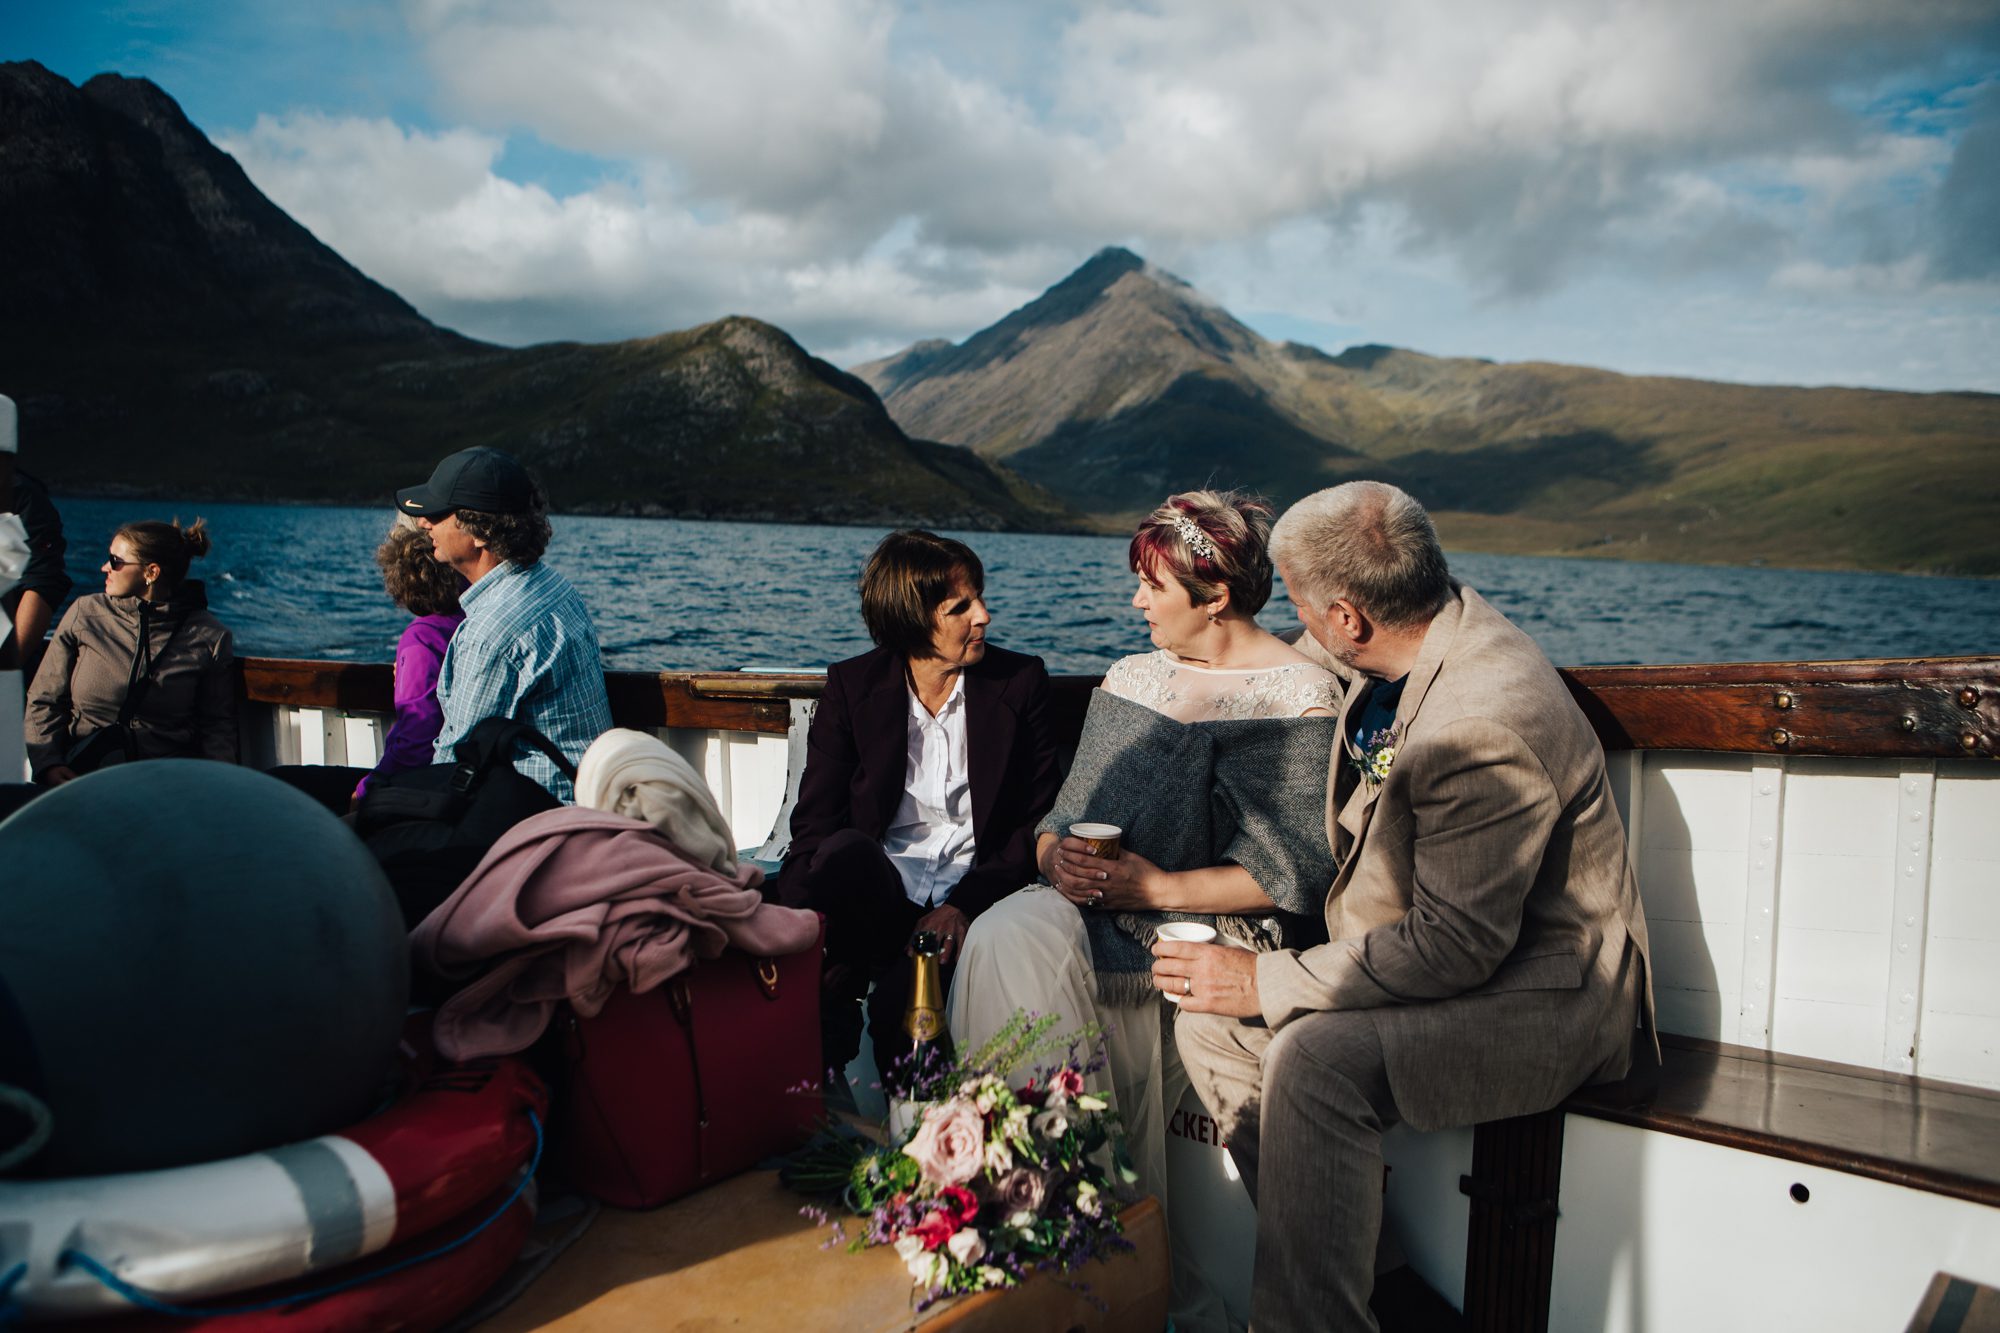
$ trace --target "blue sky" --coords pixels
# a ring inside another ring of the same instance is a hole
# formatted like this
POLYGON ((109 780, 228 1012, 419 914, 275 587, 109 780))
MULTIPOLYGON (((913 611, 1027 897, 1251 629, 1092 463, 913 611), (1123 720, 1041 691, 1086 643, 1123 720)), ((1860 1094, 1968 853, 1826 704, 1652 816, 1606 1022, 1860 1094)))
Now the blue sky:
POLYGON ((316 5, 180 0, 98 4, 28 0, 0 11, 0 59, 35 59, 77 82, 105 69, 157 81, 276 201, 347 258, 441 323, 500 342, 638 337, 741 312, 779 323, 817 353, 848 365, 928 337, 963 338, 1037 294, 1105 244, 1124 244, 1184 278, 1266 334, 1338 349, 1353 342, 1754 382, 2000 389, 2000 5, 1952 0, 1691 0, 1653 5, 1554 0, 1405 0, 1405 4, 1225 5, 1204 0, 993 5, 930 0, 328 0, 316 5))

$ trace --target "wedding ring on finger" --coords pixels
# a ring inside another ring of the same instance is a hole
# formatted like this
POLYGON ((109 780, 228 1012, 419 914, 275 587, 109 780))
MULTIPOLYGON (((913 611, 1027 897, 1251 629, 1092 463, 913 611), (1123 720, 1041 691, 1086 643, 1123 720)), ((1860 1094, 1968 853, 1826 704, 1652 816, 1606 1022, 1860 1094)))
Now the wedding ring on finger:
POLYGON ((1183 977, 1183 996, 1191 996, 1193 993, 1192 980, 1191 976, 1183 977))

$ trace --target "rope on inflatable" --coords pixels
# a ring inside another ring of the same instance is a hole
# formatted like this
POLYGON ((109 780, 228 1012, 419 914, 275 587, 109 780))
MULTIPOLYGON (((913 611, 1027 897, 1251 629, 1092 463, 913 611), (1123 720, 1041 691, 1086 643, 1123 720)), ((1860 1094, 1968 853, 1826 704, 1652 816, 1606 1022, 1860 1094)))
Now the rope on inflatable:
MULTIPOLYGON (((41 1149, 51 1137, 54 1119, 46 1104, 27 1090, 11 1084, 0 1083, 0 1107, 11 1108, 28 1123, 24 1137, 14 1144, 0 1148, 0 1172, 26 1161, 41 1149)), ((18 1278, 10 1275, 10 1279, 0 1283, 0 1300, 4 1300, 7 1292, 18 1278)))
MULTIPOLYGON (((376 1271, 308 1291, 251 1304, 228 1306, 183 1306, 166 1302, 128 1283, 95 1258, 79 1250, 65 1249, 58 1258, 58 1267, 77 1267, 135 1306, 159 1314, 185 1318, 207 1318, 255 1313, 283 1307, 297 1306, 364 1285, 415 1266, 433 1261, 467 1244, 506 1214, 531 1182, 543 1156, 544 1136, 542 1121, 533 1110, 526 1111, 534 1131, 534 1154, 509 1195, 493 1212, 465 1234, 431 1251, 410 1257, 376 1271)), ((7 1328, 17 1317, 8 1293, 27 1268, 25 1264, 0 1277, 0 1328, 7 1328)))
POLYGON ((23 1260, 0 1276, 0 1329, 12 1328, 18 1322, 17 1308, 11 1297, 12 1290, 27 1273, 28 1265, 23 1260))

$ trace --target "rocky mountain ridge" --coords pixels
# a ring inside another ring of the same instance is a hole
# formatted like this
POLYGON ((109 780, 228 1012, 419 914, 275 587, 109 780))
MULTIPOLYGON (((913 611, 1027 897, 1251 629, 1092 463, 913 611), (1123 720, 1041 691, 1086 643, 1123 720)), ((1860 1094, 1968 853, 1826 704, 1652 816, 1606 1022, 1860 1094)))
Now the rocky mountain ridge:
POLYGON ((930 342, 858 368, 905 430, 973 449, 1006 465, 1115 529, 1174 491, 1210 484, 1248 487, 1284 504, 1324 485, 1363 476, 1395 481, 1427 502, 1450 544, 1485 551, 2000 575, 2000 395, 1744 385, 1635 375, 1546 363, 1503 364, 1365 344, 1339 353, 1264 339, 1183 282, 1122 249, 1106 249, 1032 303, 955 345, 930 342))
POLYGON ((274 205, 150 82, 102 74, 77 88, 32 61, 0 65, 0 253, 35 259, 0 267, 0 387, 21 405, 24 464, 59 491, 378 504, 453 449, 486 443, 513 450, 541 474, 557 507, 574 511, 838 523, 1061 530, 1076 521, 1058 502, 970 452, 907 437, 866 384, 808 353, 779 328, 744 316, 628 343, 495 347, 438 327, 342 259, 274 205))

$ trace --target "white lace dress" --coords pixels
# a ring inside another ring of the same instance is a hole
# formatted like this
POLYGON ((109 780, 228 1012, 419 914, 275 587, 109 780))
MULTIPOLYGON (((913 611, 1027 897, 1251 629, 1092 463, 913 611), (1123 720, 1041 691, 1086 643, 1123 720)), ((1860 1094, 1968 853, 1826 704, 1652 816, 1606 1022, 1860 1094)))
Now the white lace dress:
POLYGON ((1302 716, 1316 709, 1338 713, 1342 691, 1341 681, 1328 670, 1306 660, 1265 668, 1216 670, 1178 661, 1163 650, 1123 658, 1104 676, 1103 689, 1183 723, 1302 716))
MULTIPOLYGON (((1019 1010, 1061 1016, 1057 1032, 1072 1034, 1093 1023, 1104 1031, 1108 1068, 1086 1079, 1093 1091, 1109 1094, 1120 1114, 1141 1191, 1158 1196, 1173 1230, 1166 1166, 1166 1125, 1189 1085, 1170 1032, 1174 1008, 1156 999, 1128 1007, 1099 1000, 1083 919, 1078 909, 1053 888, 1037 884, 1008 895, 974 921, 955 972, 947 1015, 960 1052, 975 1050, 1019 1010)), ((1338 712, 1343 685, 1337 676, 1310 661, 1248 670, 1214 670, 1176 661, 1162 650, 1123 659, 1106 672, 1103 689, 1181 722, 1293 717, 1319 710, 1338 712)), ((1174 1247, 1173 1322, 1184 1333, 1228 1327, 1214 1284, 1201 1271, 1197 1246, 1176 1243, 1174 1247)))

